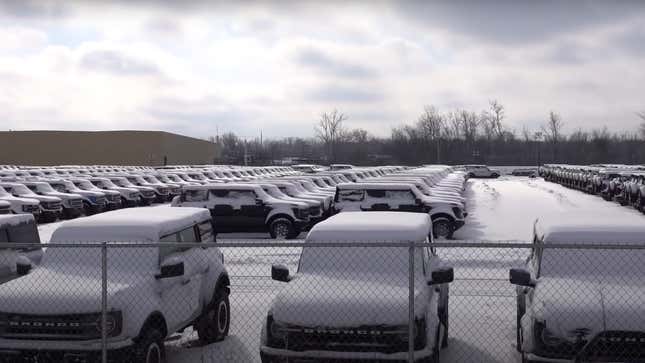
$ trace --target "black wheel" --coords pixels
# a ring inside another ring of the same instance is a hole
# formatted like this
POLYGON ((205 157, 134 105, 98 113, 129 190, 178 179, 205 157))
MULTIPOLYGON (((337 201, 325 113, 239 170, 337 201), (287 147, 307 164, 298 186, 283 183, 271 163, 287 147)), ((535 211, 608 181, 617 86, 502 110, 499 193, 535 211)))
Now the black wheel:
POLYGON ((448 219, 444 218, 439 218, 433 221, 433 235, 435 239, 451 239, 454 231, 453 232, 452 223, 448 219))
POLYGON ((221 341, 228 335, 230 326, 230 306, 227 289, 221 288, 217 291, 213 300, 199 320, 196 327, 200 341, 208 344, 221 341))
POLYGON ((475 176, 475 174, 473 173, 469 173, 468 176, 468 178, 474 178, 475 176))
POLYGON ((163 337, 160 331, 155 328, 149 328, 143 335, 140 340, 136 345, 134 351, 134 362, 139 363, 165 363, 166 359, 165 354, 165 347, 163 341, 163 337))
POLYGON ((501 176, 497 173, 494 173, 490 176, 493 178, 498 178, 501 176))
POLYGON ((295 229, 292 222, 286 218, 277 218, 271 222, 269 227, 271 238, 279 240, 292 239, 295 233, 295 229))

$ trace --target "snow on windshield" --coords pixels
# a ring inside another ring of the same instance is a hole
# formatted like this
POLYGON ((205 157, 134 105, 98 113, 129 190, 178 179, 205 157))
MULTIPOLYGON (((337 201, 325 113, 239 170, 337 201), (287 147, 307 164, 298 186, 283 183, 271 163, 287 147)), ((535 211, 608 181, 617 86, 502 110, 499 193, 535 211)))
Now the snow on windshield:
POLYGON ((66 192, 66 188, 64 184, 60 183, 52 183, 51 186, 54 189, 59 192, 64 193, 66 192))
POLYGON ((614 276, 627 278, 632 277, 645 277, 645 271, 642 264, 645 260, 645 250, 608 250, 596 249, 580 250, 558 249, 545 249, 542 253, 540 272, 541 276, 555 277, 572 276, 594 276, 598 277, 603 276, 614 276))
POLYGON ((16 185, 12 186, 12 193, 15 194, 35 194, 25 186, 20 184, 18 185, 16 185))
MULTIPOLYGON (((362 247, 305 247, 300 258, 299 272, 313 274, 350 276, 354 275, 375 274, 407 279, 409 275, 409 251, 407 247, 372 247, 368 248, 362 247)), ((422 251, 417 249, 415 255, 415 274, 423 275, 422 251)))

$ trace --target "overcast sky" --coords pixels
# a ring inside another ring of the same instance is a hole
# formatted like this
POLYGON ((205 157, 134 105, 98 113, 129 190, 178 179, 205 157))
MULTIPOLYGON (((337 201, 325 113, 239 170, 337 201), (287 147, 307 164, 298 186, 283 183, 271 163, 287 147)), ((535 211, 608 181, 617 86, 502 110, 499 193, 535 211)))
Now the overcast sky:
POLYGON ((507 124, 519 132, 523 126, 537 128, 553 109, 561 114, 568 130, 606 126, 616 130, 635 130, 640 121, 634 113, 645 110, 645 1, 457 1, 429 3, 367 1, 363 2, 244 2, 244 6, 217 5, 204 1, 117 1, 106 5, 96 1, 0 0, 0 129, 63 129, 67 130, 156 129, 203 137, 230 131, 252 138, 262 131, 265 137, 310 136, 319 113, 337 108, 349 116, 348 127, 363 127, 377 135, 388 136, 392 127, 415 120, 427 103, 447 112, 460 107, 480 111, 494 98, 506 106, 507 124))

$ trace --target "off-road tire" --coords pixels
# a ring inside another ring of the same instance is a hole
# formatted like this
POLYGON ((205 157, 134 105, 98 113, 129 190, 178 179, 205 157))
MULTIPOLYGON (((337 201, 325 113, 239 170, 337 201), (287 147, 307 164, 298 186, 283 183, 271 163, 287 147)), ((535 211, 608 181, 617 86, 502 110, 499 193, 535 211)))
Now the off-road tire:
POLYGON ((443 238, 448 239, 452 239, 453 233, 454 232, 451 221, 446 218, 438 218, 432 221, 432 231, 434 239, 438 239, 443 238))
POLYGON ((138 363, 166 363, 164 340, 162 333, 156 328, 148 328, 144 333, 133 349, 133 362, 138 363))
POLYGON ((215 294, 213 300, 206 308, 204 312, 197 322, 195 327, 198 333, 199 338, 201 342, 208 344, 224 340, 228 335, 230 327, 230 306, 227 288, 220 288, 215 294))
POLYGON ((295 237, 296 232, 295 228, 293 224, 289 219, 285 218, 276 218, 270 222, 269 229, 270 234, 271 238, 276 239, 291 239, 295 237))

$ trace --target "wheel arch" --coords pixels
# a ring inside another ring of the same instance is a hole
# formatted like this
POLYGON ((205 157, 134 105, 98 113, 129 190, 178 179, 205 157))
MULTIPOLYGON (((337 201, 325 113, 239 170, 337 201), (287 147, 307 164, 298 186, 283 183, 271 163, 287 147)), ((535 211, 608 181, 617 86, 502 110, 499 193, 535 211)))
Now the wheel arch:
POLYGON ((133 340, 139 341, 144 335, 147 330, 152 327, 158 328, 164 338, 168 336, 168 329, 165 317, 163 315, 160 311, 155 311, 150 313, 143 324, 140 330, 138 336, 133 340))

